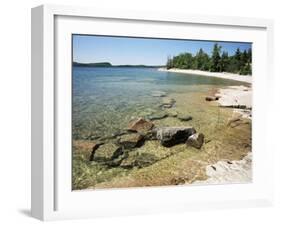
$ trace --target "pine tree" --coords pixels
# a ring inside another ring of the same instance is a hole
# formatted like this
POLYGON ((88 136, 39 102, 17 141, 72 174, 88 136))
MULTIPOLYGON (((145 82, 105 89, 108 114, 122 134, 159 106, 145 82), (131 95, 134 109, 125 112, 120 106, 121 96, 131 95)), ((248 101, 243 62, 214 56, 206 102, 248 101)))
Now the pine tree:
POLYGON ((240 73, 241 69, 242 69, 243 65, 241 61, 241 52, 239 48, 237 48, 237 49, 234 56, 235 62, 235 72, 238 73, 236 72, 240 73))
POLYGON ((221 47, 222 46, 220 46, 216 43, 215 43, 213 48, 211 60, 212 60, 211 65, 211 71, 215 72, 219 72, 221 71, 220 64, 221 56, 220 58, 221 47))
POLYGON ((227 71, 229 64, 229 60, 228 53, 225 51, 224 50, 221 57, 220 66, 222 72, 223 72, 227 71))

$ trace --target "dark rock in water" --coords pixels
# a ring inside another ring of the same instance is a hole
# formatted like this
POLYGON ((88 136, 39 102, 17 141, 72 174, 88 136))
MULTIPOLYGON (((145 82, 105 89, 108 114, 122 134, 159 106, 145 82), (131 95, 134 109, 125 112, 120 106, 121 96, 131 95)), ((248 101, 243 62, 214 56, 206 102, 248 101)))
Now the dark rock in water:
POLYGON ((129 131, 133 131, 141 133, 146 133, 154 127, 154 124, 153 123, 142 118, 137 118, 139 119, 131 120, 133 121, 129 122, 128 129, 129 131))
POLYGON ((135 147, 139 147, 143 145, 144 141, 144 136, 140 134, 136 133, 131 133, 133 134, 129 134, 121 136, 117 141, 118 144, 126 149, 134 148, 135 147))
POLYGON ((215 101, 219 99, 219 97, 217 96, 209 96, 205 97, 205 100, 208 101, 215 101))
POLYGON ((113 143, 108 143, 101 145, 94 149, 93 148, 92 156, 91 160, 94 161, 99 162, 103 162, 105 163, 113 160, 117 158, 124 153, 123 148, 118 146, 113 143))
POLYGON ((129 156, 121 162, 120 167, 127 168, 129 169, 134 167, 141 168, 148 166, 154 163, 159 160, 155 155, 148 153, 133 153, 133 154, 129 156))
POLYGON ((188 145, 196 148, 199 149, 201 148, 204 142, 204 135, 201 133, 196 133, 192 135, 187 139, 186 144, 188 145))
POLYGON ((151 95, 154 97, 165 97, 166 95, 166 93, 162 91, 154 91, 154 93, 153 91, 151 95))
POLYGON ((151 120, 158 120, 168 117, 168 114, 164 112, 160 112, 160 113, 148 116, 148 119, 151 120))
POLYGON ((192 120, 192 116, 188 115, 181 115, 177 117, 179 118, 178 119, 182 121, 188 121, 192 120))
POLYGON ((170 147, 174 145, 186 142, 187 138, 196 133, 196 130, 192 127, 163 127, 165 128, 161 128, 157 129, 156 138, 160 141, 162 145, 166 147, 170 147))

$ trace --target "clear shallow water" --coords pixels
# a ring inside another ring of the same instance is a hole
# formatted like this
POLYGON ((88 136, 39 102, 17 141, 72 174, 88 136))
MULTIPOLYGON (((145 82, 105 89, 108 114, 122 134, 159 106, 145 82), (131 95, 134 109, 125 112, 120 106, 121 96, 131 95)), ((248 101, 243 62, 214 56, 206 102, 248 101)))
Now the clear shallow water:
POLYGON ((73 124, 73 139, 85 139, 108 136, 117 131, 125 128, 132 117, 144 117, 156 113, 160 111, 159 106, 161 102, 161 97, 153 97, 152 93, 156 91, 161 91, 166 92, 167 96, 177 93, 185 93, 204 92, 213 87, 217 87, 229 85, 239 85, 242 83, 235 81, 195 75, 186 75, 168 72, 161 72, 156 69, 146 68, 102 68, 80 67, 73 67, 73 112, 72 116, 73 124))

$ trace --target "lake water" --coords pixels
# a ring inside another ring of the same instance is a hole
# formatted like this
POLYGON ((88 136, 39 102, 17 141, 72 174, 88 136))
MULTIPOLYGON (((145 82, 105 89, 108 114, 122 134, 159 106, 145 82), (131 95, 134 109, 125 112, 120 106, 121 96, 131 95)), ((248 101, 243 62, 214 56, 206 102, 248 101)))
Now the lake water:
POLYGON ((205 167, 222 159, 235 160, 240 160, 251 150, 251 122, 246 123, 238 127, 231 128, 226 125, 233 116, 232 109, 218 107, 217 102, 205 102, 206 95, 214 94, 217 88, 232 85, 242 85, 243 83, 235 81, 194 75, 186 75, 177 73, 161 72, 156 69, 146 68, 101 68, 73 67, 73 108, 72 112, 73 138, 73 163, 72 186, 74 190, 81 189, 91 189, 129 187, 170 185, 182 183, 192 183, 197 180, 207 180, 205 167), (119 167, 109 167, 89 160, 93 144, 102 140, 106 143, 115 142, 117 138, 111 135, 117 132, 126 129, 129 121, 133 118, 154 116, 165 113, 172 116, 153 121, 154 127, 171 126, 193 126, 197 132, 203 133, 205 137, 205 142, 200 151, 184 144, 180 144, 169 148, 164 147, 156 140, 147 140, 143 146, 130 151, 124 162, 133 162, 139 156, 146 156, 144 161, 149 160, 149 156, 153 156, 158 162, 142 168, 134 167, 130 169, 119 167), (171 98, 175 100, 173 107, 168 109, 160 107, 165 98, 171 98), (186 121, 181 121, 179 115, 192 116, 192 120, 186 121), (166 97, 153 97, 154 92, 165 92, 166 97), (178 117, 171 117, 176 113, 178 117))
POLYGON ((95 139, 101 137, 108 136, 117 131, 124 129, 132 118, 137 117, 145 117, 156 113, 160 111, 159 106, 161 102, 161 97, 153 97, 151 93, 160 91, 165 93, 169 96, 182 93, 195 94, 205 92, 209 89, 229 85, 239 85, 243 83, 235 81, 195 75, 186 75, 168 72, 162 72, 152 68, 104 68, 82 67, 73 67, 73 106, 72 110, 73 136, 74 139, 95 139))

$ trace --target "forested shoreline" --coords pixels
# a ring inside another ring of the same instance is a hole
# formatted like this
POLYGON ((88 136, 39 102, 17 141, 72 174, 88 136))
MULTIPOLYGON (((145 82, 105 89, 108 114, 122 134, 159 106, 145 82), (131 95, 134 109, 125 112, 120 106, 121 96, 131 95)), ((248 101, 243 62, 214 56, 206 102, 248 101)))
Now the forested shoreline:
POLYGON ((222 47, 215 43, 211 54, 209 55, 200 48, 198 52, 194 55, 188 52, 182 53, 176 56, 168 57, 166 65, 167 69, 175 68, 184 69, 189 69, 206 71, 215 72, 225 72, 234 73, 242 75, 252 75, 252 52, 251 48, 247 50, 241 51, 238 47, 234 55, 229 55, 227 51, 222 51, 222 47))

